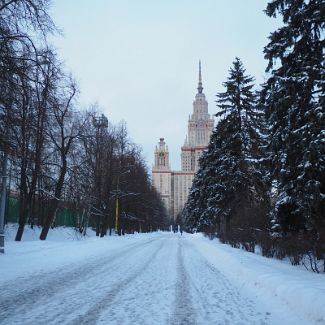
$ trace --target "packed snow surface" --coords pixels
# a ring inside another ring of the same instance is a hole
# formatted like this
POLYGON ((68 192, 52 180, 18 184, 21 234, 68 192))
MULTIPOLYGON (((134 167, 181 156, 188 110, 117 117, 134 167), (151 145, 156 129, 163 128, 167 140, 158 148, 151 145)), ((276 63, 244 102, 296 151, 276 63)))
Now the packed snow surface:
POLYGON ((216 240, 211 241, 199 234, 194 235, 157 232, 157 233, 97 238, 90 232, 86 239, 79 238, 74 231, 66 229, 52 231, 48 241, 33 240, 39 235, 39 230, 28 230, 24 237, 25 241, 20 243, 12 241, 13 229, 7 229, 6 255, 0 255, 0 324, 222 324, 325 324, 325 282, 324 275, 314 274, 272 259, 268 259, 221 244, 216 240))

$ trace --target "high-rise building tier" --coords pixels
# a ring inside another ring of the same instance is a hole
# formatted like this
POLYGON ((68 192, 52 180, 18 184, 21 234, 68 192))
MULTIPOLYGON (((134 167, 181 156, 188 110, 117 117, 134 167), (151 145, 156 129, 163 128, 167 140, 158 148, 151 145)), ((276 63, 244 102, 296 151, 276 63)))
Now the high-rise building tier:
POLYGON ((214 120, 208 112, 208 103, 203 92, 202 78, 201 73, 201 62, 199 62, 199 80, 197 89, 198 91, 193 102, 193 113, 189 116, 188 123, 188 132, 184 144, 181 148, 181 171, 172 171, 169 162, 169 151, 164 138, 160 138, 158 145, 155 150, 155 154, 154 165, 152 171, 152 176, 153 184, 160 194, 168 212, 169 216, 175 220, 177 216, 182 210, 186 202, 192 183, 195 172, 198 170, 198 160, 208 145, 214 126, 214 120))

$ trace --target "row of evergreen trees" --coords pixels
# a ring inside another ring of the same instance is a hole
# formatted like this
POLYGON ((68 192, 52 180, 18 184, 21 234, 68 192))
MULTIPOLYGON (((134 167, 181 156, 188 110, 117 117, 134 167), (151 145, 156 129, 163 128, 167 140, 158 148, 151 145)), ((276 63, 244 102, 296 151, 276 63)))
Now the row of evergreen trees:
POLYGON ((272 18, 282 14, 284 25, 270 35, 268 44, 263 51, 268 62, 267 70, 269 78, 259 91, 255 91, 254 78, 247 75, 240 59, 236 57, 227 80, 223 85, 226 91, 217 94, 218 122, 210 140, 208 148, 200 160, 200 167, 194 179, 188 200, 183 212, 184 222, 188 231, 202 231, 209 234, 215 234, 224 242, 253 251, 258 243, 264 255, 282 258, 289 255, 293 264, 301 263, 317 272, 320 271, 320 265, 325 256, 325 127, 324 96, 325 92, 324 25, 325 3, 321 0, 273 0, 267 5, 266 14, 272 18))

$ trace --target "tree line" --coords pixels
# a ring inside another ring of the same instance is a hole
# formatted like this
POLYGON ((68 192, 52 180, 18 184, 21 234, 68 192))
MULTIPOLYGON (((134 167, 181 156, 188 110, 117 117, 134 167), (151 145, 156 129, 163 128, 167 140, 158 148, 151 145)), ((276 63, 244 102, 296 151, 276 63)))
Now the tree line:
POLYGON ((66 72, 60 59, 48 40, 49 35, 60 33, 49 15, 50 0, 5 0, 0 2, 0 151, 8 155, 14 191, 19 200, 19 226, 15 240, 20 241, 26 224, 43 226, 39 239, 45 240, 49 230, 55 220, 57 210, 62 207, 70 207, 78 217, 76 224, 81 232, 86 231, 88 225, 94 225, 97 236, 104 236, 115 228, 118 233, 155 230, 166 225, 166 211, 158 194, 151 184, 149 174, 139 146, 133 143, 129 137, 125 123, 112 125, 95 105, 87 109, 81 109, 78 100, 78 86, 72 76, 66 72))
POLYGON ((207 149, 200 160, 200 167, 195 177, 183 214, 184 223, 188 231, 201 231, 212 236, 217 235, 222 242, 253 251, 259 246, 264 256, 281 258, 289 257, 293 265, 302 264, 316 272, 325 271, 325 95, 324 25, 325 5, 322 0, 273 0, 268 3, 265 13, 271 17, 282 16, 284 25, 269 35, 269 42, 263 50, 268 63, 266 71, 268 77, 266 82, 258 88, 254 83, 255 79, 247 73, 241 60, 236 58, 229 71, 229 77, 223 84, 225 91, 217 94, 218 121, 207 149))

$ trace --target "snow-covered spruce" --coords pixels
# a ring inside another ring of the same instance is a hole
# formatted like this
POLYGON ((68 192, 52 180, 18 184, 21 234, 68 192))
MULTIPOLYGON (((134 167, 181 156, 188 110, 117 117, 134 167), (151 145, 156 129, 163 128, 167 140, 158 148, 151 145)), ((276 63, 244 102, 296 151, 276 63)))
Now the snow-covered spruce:
POLYGON ((185 222, 189 230, 193 231, 194 229, 208 233, 217 233, 222 240, 236 246, 241 244, 249 250, 253 250, 261 233, 266 232, 268 224, 269 199, 267 185, 264 180, 261 164, 264 156, 265 138, 262 132, 264 128, 263 114, 257 103, 252 77, 245 75, 245 70, 240 59, 236 58, 230 71, 230 76, 224 84, 226 91, 217 95, 219 111, 216 115, 220 120, 211 137, 207 152, 205 152, 200 161, 200 167, 194 179, 193 184, 184 212, 185 222))
POLYGON ((304 1, 296 0, 291 1, 277 0, 269 2, 265 13, 271 17, 282 15, 284 25, 270 35, 269 42, 264 50, 265 56, 269 63, 266 71, 271 74, 265 85, 263 94, 270 127, 270 156, 272 177, 278 183, 276 201, 272 213, 273 235, 281 239, 282 245, 282 250, 294 256, 294 263, 299 263, 304 253, 314 258, 314 270, 318 271, 316 262, 325 256, 325 115, 325 91, 324 22, 325 4, 323 0, 304 1))

